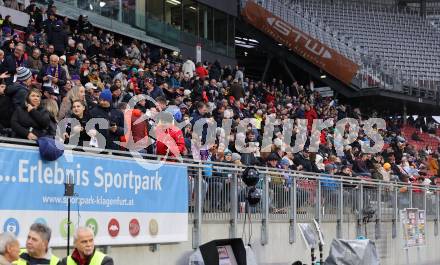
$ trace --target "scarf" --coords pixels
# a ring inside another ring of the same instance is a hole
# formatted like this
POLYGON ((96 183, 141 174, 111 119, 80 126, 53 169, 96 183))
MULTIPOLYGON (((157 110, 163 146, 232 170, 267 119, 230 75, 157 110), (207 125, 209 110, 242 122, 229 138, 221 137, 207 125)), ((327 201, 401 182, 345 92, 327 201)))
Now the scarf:
POLYGON ((51 66, 51 65, 48 66, 46 71, 46 75, 49 75, 58 79, 61 74, 61 66, 60 68, 58 64, 57 64, 56 68, 51 66))

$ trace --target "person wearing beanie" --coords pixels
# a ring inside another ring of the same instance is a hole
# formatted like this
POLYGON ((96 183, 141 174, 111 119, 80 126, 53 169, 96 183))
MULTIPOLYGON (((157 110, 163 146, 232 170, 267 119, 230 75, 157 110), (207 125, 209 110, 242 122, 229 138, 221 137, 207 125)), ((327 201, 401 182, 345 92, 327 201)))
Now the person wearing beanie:
POLYGON ((5 94, 9 96, 10 97, 15 108, 20 107, 24 104, 26 97, 27 94, 32 81, 32 74, 30 70, 28 68, 24 67, 18 67, 16 71, 16 73, 15 78, 14 76, 15 82, 11 85, 7 86, 7 88, 5 94))
POLYGON ((103 120, 105 126, 96 124, 95 127, 95 131, 105 137, 105 141, 99 137, 95 138, 97 135, 91 135, 92 141, 94 137, 97 141, 97 144, 99 148, 111 149, 116 150, 120 147, 114 142, 119 140, 119 138, 124 135, 124 117, 123 113, 119 110, 111 106, 112 98, 112 93, 110 89, 104 89, 99 96, 98 105, 90 111, 90 118, 97 118, 103 120))

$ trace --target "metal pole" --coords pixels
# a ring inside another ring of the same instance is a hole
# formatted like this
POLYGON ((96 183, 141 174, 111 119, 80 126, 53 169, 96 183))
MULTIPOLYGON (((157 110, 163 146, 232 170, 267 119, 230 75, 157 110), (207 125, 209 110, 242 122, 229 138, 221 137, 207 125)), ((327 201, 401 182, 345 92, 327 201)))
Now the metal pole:
POLYGON ((438 236, 439 228, 440 210, 440 192, 438 190, 434 190, 435 194, 436 192, 435 198, 436 196, 436 201, 435 205, 436 211, 436 217, 434 221, 434 232, 435 236, 438 236))
POLYGON ((291 177, 293 178, 292 185, 290 188, 290 203, 291 209, 289 231, 289 243, 291 244, 296 242, 296 234, 297 214, 297 193, 296 180, 296 176, 294 175, 291 177))
POLYGON ((264 183, 263 188, 263 212, 261 230, 261 244, 265 246, 268 242, 268 235, 267 222, 269 214, 269 200, 270 202, 269 193, 269 178, 265 175, 263 178, 264 183))
POLYGON ((397 234, 397 227, 398 209, 398 186, 394 186, 393 206, 392 226, 392 237, 393 239, 396 238, 397 234))
POLYGON ((231 216, 230 225, 230 238, 236 238, 237 217, 238 213, 238 180, 237 175, 239 170, 235 167, 236 170, 233 171, 238 172, 233 174, 232 175, 232 179, 230 197, 230 218, 231 216))
POLYGON ((340 181, 338 197, 338 201, 337 220, 337 232, 336 234, 337 238, 342 238, 342 231, 343 213, 343 206, 344 208, 343 199, 343 183, 344 182, 340 181))
POLYGON ((193 249, 197 249, 199 247, 201 239, 201 234, 202 212, 202 177, 203 173, 202 172, 203 168, 201 163, 199 163, 198 174, 195 179, 195 202, 193 230, 193 236, 192 245, 193 249))
POLYGON ((319 178, 317 181, 317 201, 315 209, 316 209, 315 215, 315 219, 316 219, 318 223, 320 223, 322 219, 322 215, 321 210, 322 209, 321 204, 322 199, 321 198, 321 182, 319 178))
POLYGON ((361 236, 362 234, 362 218, 363 200, 363 184, 360 184, 359 186, 358 199, 358 204, 357 211, 358 209, 357 227, 357 236, 361 236))
POLYGON ((378 207, 378 212, 376 216, 376 239, 380 239, 381 237, 381 232, 382 214, 382 200, 381 202, 382 194, 382 186, 379 182, 377 197, 378 207))
POLYGON ((71 199, 69 195, 68 200, 68 211, 67 228, 67 256, 71 255, 70 254, 70 234, 71 220, 70 216, 71 204, 71 199))
POLYGON ((426 207, 427 205, 427 193, 428 189, 427 188, 423 188, 423 209, 425 212, 425 219, 426 217, 427 211, 426 213, 427 207, 426 207))
POLYGON ((409 195, 409 208, 413 208, 413 191, 412 184, 411 184, 408 189, 409 195))

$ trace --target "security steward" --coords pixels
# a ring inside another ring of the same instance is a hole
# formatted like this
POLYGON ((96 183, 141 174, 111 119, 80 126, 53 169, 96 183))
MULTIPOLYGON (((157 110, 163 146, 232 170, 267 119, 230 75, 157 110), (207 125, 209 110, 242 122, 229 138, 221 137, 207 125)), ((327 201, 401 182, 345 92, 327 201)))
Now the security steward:
POLYGON ((53 265, 61 265, 60 259, 54 255, 51 254, 49 247, 49 243, 51 236, 51 229, 47 225, 38 223, 31 224, 30 230, 27 237, 26 244, 26 249, 22 249, 20 252, 20 258, 12 264, 21 265, 40 265, 44 264, 53 265))
POLYGON ((105 254, 96 249, 94 243, 94 233, 92 229, 88 227, 79 227, 76 231, 74 235, 74 244, 75 248, 72 254, 62 260, 62 265, 114 265, 113 259, 105 254))

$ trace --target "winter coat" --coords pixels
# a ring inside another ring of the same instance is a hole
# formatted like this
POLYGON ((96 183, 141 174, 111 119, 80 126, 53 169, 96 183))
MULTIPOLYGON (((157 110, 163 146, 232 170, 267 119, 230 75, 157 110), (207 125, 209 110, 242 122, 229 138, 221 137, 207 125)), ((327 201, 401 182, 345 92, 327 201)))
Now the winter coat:
POLYGON ((236 83, 231 86, 231 95, 236 99, 234 100, 239 100, 240 98, 244 98, 245 94, 245 92, 242 86, 236 83))
POLYGON ((307 127, 309 131, 312 129, 313 121, 318 118, 318 116, 316 112, 312 107, 310 110, 305 112, 305 119, 309 120, 308 121, 308 125, 307 127))
POLYGON ((111 108, 112 107, 106 108, 99 106, 94 107, 90 112, 90 118, 101 118, 105 120, 108 125, 108 129, 101 129, 96 123, 95 128, 104 138, 105 142, 99 137, 97 137, 98 142, 98 146, 101 148, 111 149, 115 150, 119 149, 118 145, 113 142, 118 141, 120 136, 124 135, 124 118, 122 112, 117 109, 111 108), (116 124, 117 129, 114 133, 110 129, 113 124, 116 124))
MULTIPOLYGON (((88 113, 84 111, 83 118, 80 118, 74 114, 71 115, 71 118, 76 119, 79 123, 82 128, 82 129, 79 134, 78 142, 78 146, 84 146, 84 142, 89 141, 90 141, 90 137, 87 133, 86 128, 87 123, 90 119, 90 117, 88 113)), ((70 136, 72 139, 74 132, 72 132, 72 124, 68 124, 66 131, 70 136)))
POLYGON ((199 76, 200 79, 205 79, 208 75, 209 74, 207 70, 202 66, 200 66, 196 68, 196 72, 197 76, 199 76))
POLYGON ((176 157, 177 153, 178 154, 182 155, 186 149, 183 134, 181 130, 174 126, 170 128, 164 129, 157 125, 154 129, 156 130, 156 135, 157 139, 156 146, 156 155, 167 155, 171 157, 176 157))
POLYGON ((60 25, 55 25, 57 26, 54 26, 51 32, 51 34, 48 34, 48 43, 53 45, 55 53, 59 55, 64 53, 68 44, 68 36, 67 34, 60 25))
POLYGON ((211 67, 210 71, 209 72, 210 79, 214 79, 218 81, 220 81, 221 73, 221 67, 218 61, 216 61, 211 67))
MULTIPOLYGON (((37 81, 41 83, 44 83, 43 78, 48 75, 50 75, 53 77, 55 77, 55 67, 50 66, 52 65, 47 65, 42 68, 37 77, 37 81)), ((58 67, 58 81, 56 85, 60 89, 65 86, 67 81, 66 72, 61 66, 60 64, 58 67)))
POLYGON ((126 129, 126 133, 121 138, 121 142, 123 142, 124 147, 130 149, 131 146, 138 147, 144 149, 148 146, 148 125, 146 120, 141 121, 137 123, 138 120, 142 117, 143 113, 141 110, 138 109, 126 110, 124 114, 124 118, 126 129))
POLYGON ((49 126, 51 119, 48 111, 41 106, 28 112, 24 105, 17 108, 12 116, 11 123, 11 127, 18 137, 22 138, 27 139, 28 134, 32 131, 37 137, 40 137, 48 135, 49 126))
POLYGON ((10 122, 13 111, 14 106, 13 106, 11 98, 4 94, 5 95, 0 95, 0 129, 9 128, 10 128, 10 122))
POLYGON ((6 88, 5 94, 10 97, 11 100, 14 108, 17 108, 23 105, 26 99, 27 94, 28 92, 28 88, 22 84, 18 82, 17 82, 10 85, 6 88))
POLYGON ((28 65, 30 69, 33 73, 37 73, 42 69, 43 65, 42 61, 40 59, 36 59, 31 56, 29 56, 28 59, 28 65))
POLYGON ((24 56, 19 60, 18 61, 14 54, 10 54, 12 55, 7 56, 3 62, 3 66, 4 70, 6 70, 10 76, 9 78, 5 79, 5 83, 8 85, 12 84, 13 82, 14 76, 16 73, 16 69, 21 66, 24 67, 28 67, 28 63, 24 56))

